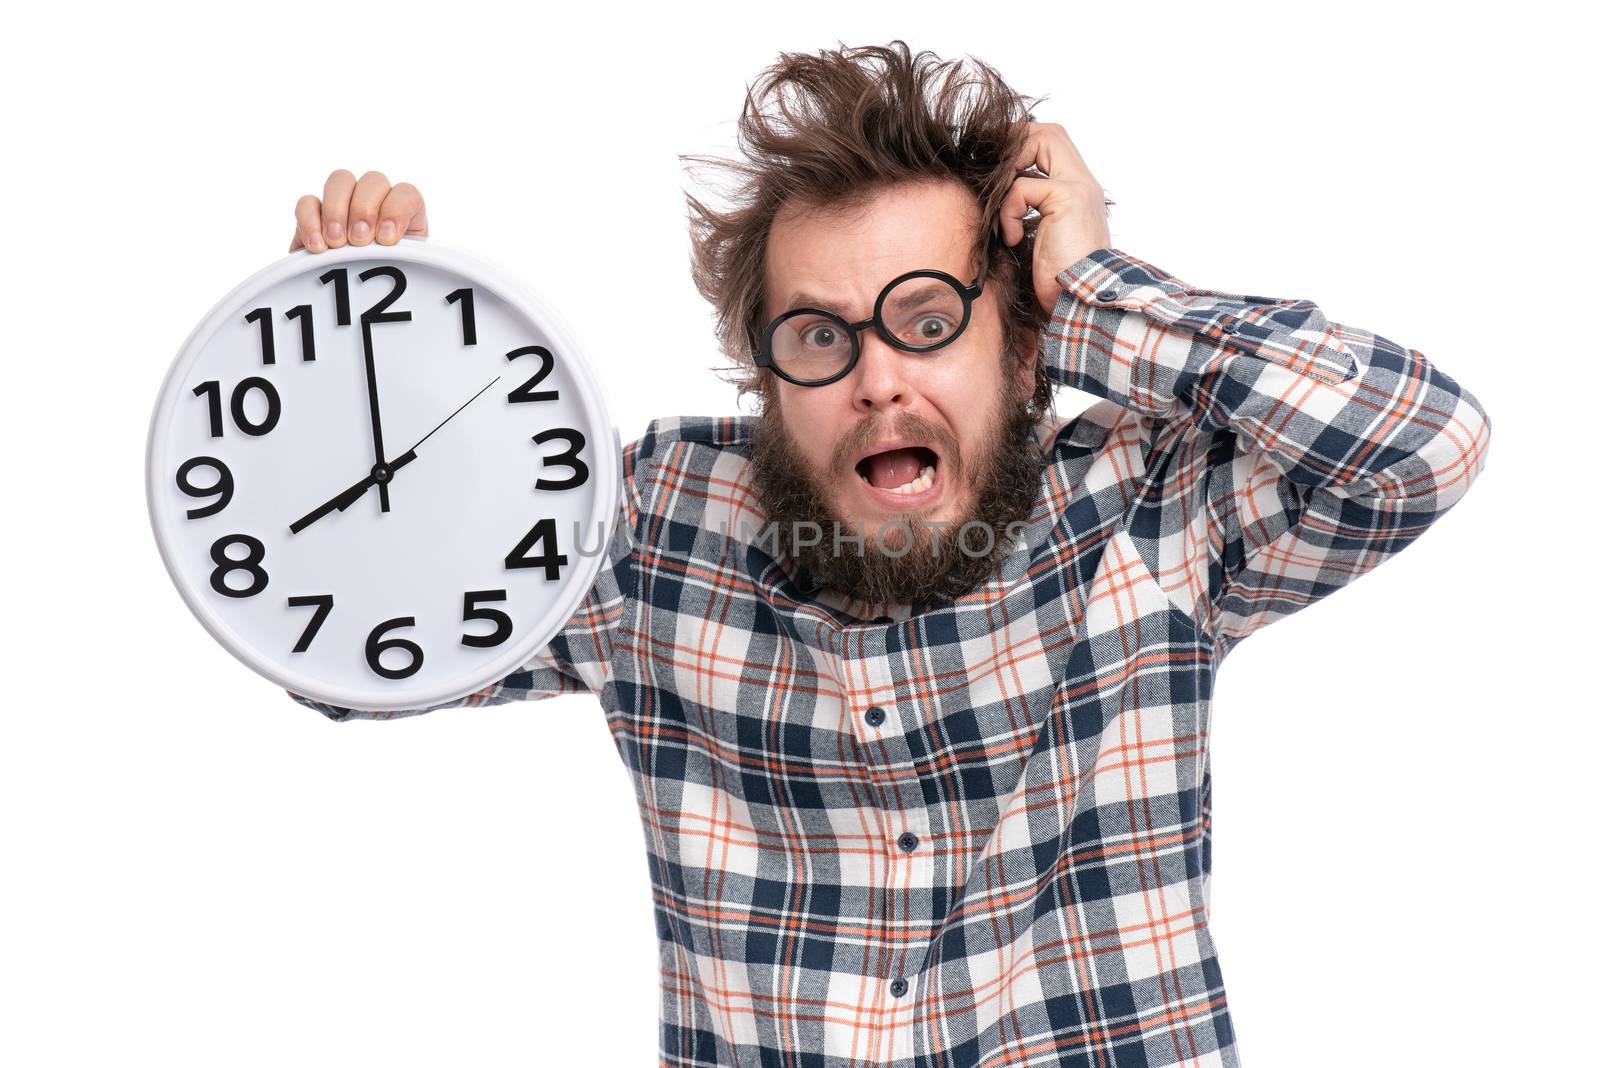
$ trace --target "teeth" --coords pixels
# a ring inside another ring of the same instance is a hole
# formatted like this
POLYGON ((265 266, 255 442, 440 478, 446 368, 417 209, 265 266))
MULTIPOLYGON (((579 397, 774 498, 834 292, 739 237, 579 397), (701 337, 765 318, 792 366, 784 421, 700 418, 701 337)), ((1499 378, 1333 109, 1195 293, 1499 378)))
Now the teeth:
POLYGON ((904 495, 919 493, 929 488, 932 484, 934 468, 930 465, 926 465, 921 470, 917 478, 910 482, 901 486, 888 489, 887 492, 904 495))

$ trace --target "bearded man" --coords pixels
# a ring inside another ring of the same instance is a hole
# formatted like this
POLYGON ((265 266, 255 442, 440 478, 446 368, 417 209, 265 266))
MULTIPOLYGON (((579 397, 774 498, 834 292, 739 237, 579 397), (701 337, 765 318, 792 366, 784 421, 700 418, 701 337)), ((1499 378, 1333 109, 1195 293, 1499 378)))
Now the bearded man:
MULTIPOLYGON (((759 398, 759 415, 658 418, 625 451, 623 504, 595 586, 564 629, 520 671, 453 705, 481 706, 583 691, 597 695, 640 800, 660 936, 661 1065, 1238 1065, 1237 1045, 1208 921, 1211 862, 1210 695, 1221 660, 1246 635, 1337 590, 1403 549, 1460 499, 1483 468, 1491 425, 1479 401, 1417 352, 1366 330, 1329 322, 1312 302, 1200 290, 1110 245, 1104 194, 1061 127, 1032 121, 1030 104, 983 62, 947 62, 893 45, 781 56, 750 91, 740 123, 739 196, 724 206, 690 198, 694 280, 716 310, 719 340, 740 393, 759 398), (1053 415, 1051 394, 1064 384, 1095 398, 1073 419, 1053 415)), ((298 205, 293 251, 426 235, 426 214, 415 186, 339 171, 298 205)), ((295 697, 335 719, 402 717, 432 710, 352 711, 295 697)), ((565 857, 552 857, 551 878, 582 877, 565 857)))

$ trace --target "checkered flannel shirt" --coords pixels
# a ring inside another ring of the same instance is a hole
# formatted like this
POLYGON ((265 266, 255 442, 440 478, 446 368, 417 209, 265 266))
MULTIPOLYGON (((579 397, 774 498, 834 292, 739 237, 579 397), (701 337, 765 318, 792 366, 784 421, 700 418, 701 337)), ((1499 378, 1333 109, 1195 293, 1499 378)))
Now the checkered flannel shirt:
MULTIPOLYGON (((1208 918, 1211 859, 1210 698, 1218 665, 1246 635, 1331 593, 1405 548, 1460 499, 1484 465, 1491 424, 1480 402, 1420 354, 1367 331, 1330 322, 1312 302, 1199 290, 1117 249, 1101 249, 1068 268, 1039 352, 1054 380, 1100 398, 1072 420, 1048 416, 1035 431, 1048 461, 1026 533, 986 585, 933 609, 866 603, 809 581, 761 531, 748 462, 753 417, 664 417, 624 450, 626 493, 604 568, 571 622, 518 672, 452 705, 496 704, 585 691, 597 695, 640 800, 659 937, 661 1066, 1236 1066, 1238 1052, 1208 918)), ((358 712, 294 698, 334 718, 391 718, 426 711, 358 712)))

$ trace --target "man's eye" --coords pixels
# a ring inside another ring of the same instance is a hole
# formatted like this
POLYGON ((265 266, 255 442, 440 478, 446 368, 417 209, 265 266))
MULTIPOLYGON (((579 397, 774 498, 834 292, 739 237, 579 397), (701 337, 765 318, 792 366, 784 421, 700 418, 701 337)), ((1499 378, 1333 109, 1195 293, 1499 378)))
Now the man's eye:
POLYGON ((944 317, 930 315, 916 321, 913 326, 915 341, 923 343, 942 340, 955 326, 944 317))
POLYGON ((804 343, 812 347, 825 349, 834 347, 838 341, 838 334, 835 328, 827 325, 816 325, 801 335, 804 343))

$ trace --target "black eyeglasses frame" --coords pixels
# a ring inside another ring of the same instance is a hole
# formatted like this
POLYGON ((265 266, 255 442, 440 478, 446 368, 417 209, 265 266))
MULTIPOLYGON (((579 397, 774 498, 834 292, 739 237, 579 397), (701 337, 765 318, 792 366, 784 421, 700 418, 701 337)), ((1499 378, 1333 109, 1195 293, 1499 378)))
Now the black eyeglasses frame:
POLYGON ((900 275, 884 286, 876 299, 872 316, 853 324, 837 314, 820 309, 802 307, 790 310, 773 319, 764 332, 761 343, 754 356, 756 366, 768 369, 781 378, 798 386, 817 387, 831 384, 847 376, 858 362, 861 350, 858 333, 868 327, 874 327, 880 337, 892 346, 903 351, 922 353, 932 352, 949 345, 961 336, 970 320, 973 304, 981 294, 990 261, 990 244, 986 242, 984 255, 976 279, 970 285, 964 285, 952 275, 935 269, 918 269, 900 275), (900 341, 884 327, 881 313, 888 294, 901 283, 921 276, 945 280, 960 296, 964 305, 961 323, 946 337, 931 345, 917 346, 900 341), (803 314, 825 317, 840 325, 851 339, 851 355, 843 368, 827 378, 813 381, 796 379, 784 371, 771 356, 772 337, 784 321, 803 314))

